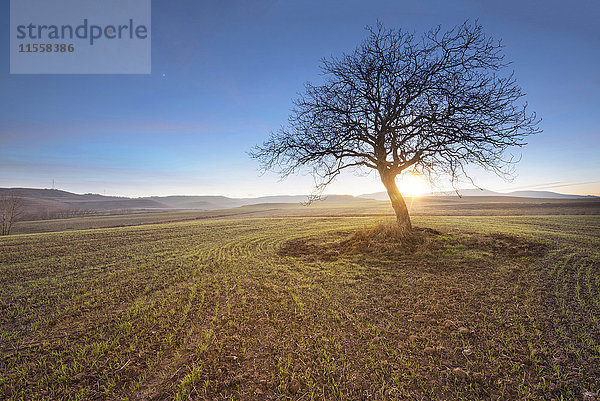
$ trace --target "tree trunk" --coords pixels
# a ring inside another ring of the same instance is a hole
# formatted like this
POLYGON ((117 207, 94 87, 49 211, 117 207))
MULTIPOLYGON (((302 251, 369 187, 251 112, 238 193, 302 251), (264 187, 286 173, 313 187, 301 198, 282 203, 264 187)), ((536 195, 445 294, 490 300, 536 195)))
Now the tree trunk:
POLYGON ((412 227, 407 207, 405 202, 395 182, 396 175, 388 173, 379 174, 385 187, 396 215, 397 223, 400 228, 407 235, 411 234, 412 230, 412 227))

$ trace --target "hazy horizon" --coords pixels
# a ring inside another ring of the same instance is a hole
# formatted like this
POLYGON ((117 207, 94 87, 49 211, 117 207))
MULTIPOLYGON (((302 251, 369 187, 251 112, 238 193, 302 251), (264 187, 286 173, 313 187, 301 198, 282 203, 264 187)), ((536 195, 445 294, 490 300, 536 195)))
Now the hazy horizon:
MULTIPOLYGON (((308 196, 310 193, 274 193, 243 196, 230 195, 219 193, 175 193, 153 194, 148 194, 136 196, 130 196, 118 194, 95 192, 82 192, 70 191, 62 188, 34 187, 16 187, 0 187, 0 189, 6 189, 18 191, 19 189, 52 190, 63 191, 79 195, 99 195, 111 197, 136 198, 165 197, 219 197, 219 196, 236 199, 243 198, 283 197, 291 197, 308 196)), ((507 195, 516 192, 547 192, 559 195, 572 196, 599 196, 592 194, 580 194, 565 192, 554 191, 547 189, 518 189, 506 191, 495 191, 484 188, 476 188, 462 188, 457 191, 462 192, 472 191, 470 193, 481 191, 482 192, 490 191, 502 195, 507 195)), ((420 197, 444 195, 453 196, 456 194, 456 190, 437 190, 431 192, 407 195, 404 197, 420 197)), ((385 193, 385 189, 373 192, 345 193, 336 193, 328 192, 323 195, 324 197, 331 196, 350 196, 357 197, 380 193, 385 193)))

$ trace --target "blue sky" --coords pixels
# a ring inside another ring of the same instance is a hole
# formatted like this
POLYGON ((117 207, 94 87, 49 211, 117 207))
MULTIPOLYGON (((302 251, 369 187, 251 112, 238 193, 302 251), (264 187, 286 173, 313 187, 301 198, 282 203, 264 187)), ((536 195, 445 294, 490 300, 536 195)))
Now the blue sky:
MULTIPOLYGON (((419 33, 439 24, 446 28, 477 18, 488 34, 504 41, 506 58, 512 61, 517 80, 527 93, 528 104, 542 119, 543 134, 530 138, 528 146, 518 151, 523 160, 516 166, 517 178, 508 183, 493 175, 474 169, 477 184, 488 189, 504 191, 529 188, 571 193, 600 195, 600 95, 600 32, 596 25, 600 17, 600 4, 596 1, 514 1, 492 2, 470 1, 208 1, 152 0, 152 75, 9 75, 9 1, 2 2, 0 20, 5 31, 1 46, 0 97, 0 187, 50 187, 54 179, 58 188, 81 193, 91 192, 130 196, 178 194, 216 194, 242 196, 310 193, 313 180, 304 174, 281 181, 273 174, 259 175, 256 162, 245 153, 285 122, 293 99, 307 81, 319 82, 319 59, 353 49, 365 36, 364 26, 380 20, 388 27, 398 27, 419 33)), ((359 178, 347 173, 331 186, 328 192, 357 194, 384 190, 375 174, 359 178)))

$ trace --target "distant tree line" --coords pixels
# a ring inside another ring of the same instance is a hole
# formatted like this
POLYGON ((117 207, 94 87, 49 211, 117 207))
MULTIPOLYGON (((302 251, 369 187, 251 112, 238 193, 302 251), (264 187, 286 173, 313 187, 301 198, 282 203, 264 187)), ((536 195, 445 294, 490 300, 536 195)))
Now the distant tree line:
POLYGON ((124 209, 102 210, 79 208, 65 208, 61 209, 41 208, 31 209, 25 211, 20 219, 21 220, 29 221, 36 220, 48 220, 70 218, 93 216, 124 214, 129 214, 139 212, 139 211, 131 209, 124 209))
POLYGON ((54 209, 46 208, 44 209, 40 209, 29 211, 23 215, 22 220, 48 220, 70 218, 105 215, 124 214, 134 213, 135 211, 130 209, 108 210, 101 210, 78 208, 74 208, 54 209))
POLYGON ((8 192, 0 195, 0 235, 9 235, 13 229, 16 222, 23 221, 50 220, 93 216, 110 215, 119 215, 135 213, 143 210, 128 209, 98 210, 86 208, 59 208, 43 207, 26 202, 26 199, 15 192, 8 192))

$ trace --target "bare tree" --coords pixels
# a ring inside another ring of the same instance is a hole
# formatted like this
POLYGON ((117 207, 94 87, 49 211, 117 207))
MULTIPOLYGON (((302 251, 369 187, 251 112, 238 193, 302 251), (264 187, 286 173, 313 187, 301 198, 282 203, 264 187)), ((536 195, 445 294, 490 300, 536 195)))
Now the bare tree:
POLYGON ((0 235, 9 235, 14 223, 20 219, 23 213, 23 202, 22 198, 13 193, 8 193, 0 196, 0 235))
POLYGON ((524 146, 524 136, 540 132, 535 113, 528 114, 523 92, 511 72, 503 73, 508 65, 502 53, 502 44, 485 35, 479 23, 465 23, 443 33, 439 26, 419 37, 398 29, 387 30, 380 24, 368 30, 368 38, 351 53, 322 60, 321 67, 325 82, 319 85, 306 84, 305 92, 296 99, 287 125, 272 133, 267 141, 253 149, 250 155, 259 160, 263 170, 276 170, 283 178, 305 167, 311 167, 316 181, 314 196, 320 196, 324 188, 346 169, 375 169, 387 191, 399 225, 408 235, 412 228, 406 204, 396 184, 396 177, 404 171, 411 171, 428 176, 448 175, 453 184, 461 177, 468 177, 464 166, 474 163, 502 175, 508 174, 513 158, 503 156, 507 148, 524 146))

